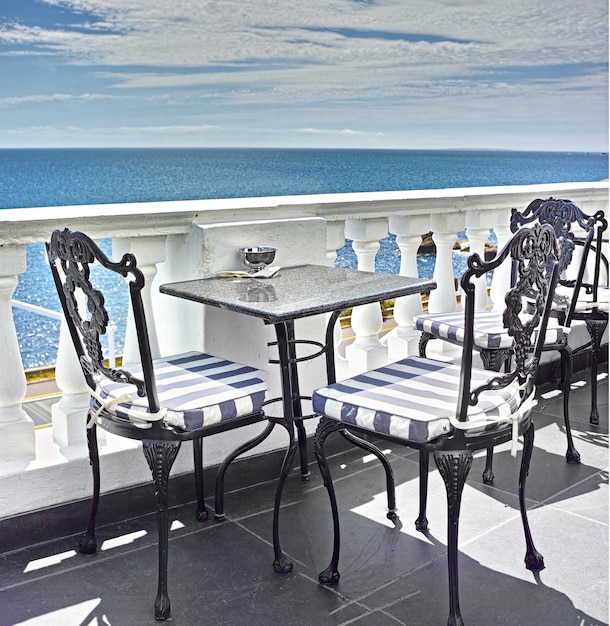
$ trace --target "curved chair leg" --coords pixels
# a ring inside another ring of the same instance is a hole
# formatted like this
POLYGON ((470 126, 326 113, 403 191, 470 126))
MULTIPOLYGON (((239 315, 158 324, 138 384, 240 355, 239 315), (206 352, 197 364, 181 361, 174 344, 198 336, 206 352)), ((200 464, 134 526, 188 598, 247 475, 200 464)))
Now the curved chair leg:
POLYGON ((324 443, 329 434, 338 430, 342 431, 342 426, 322 416, 315 433, 314 440, 314 451, 319 467, 323 481, 328 493, 331 507, 333 526, 333 550, 331 560, 329 565, 324 571, 319 574, 319 583, 326 585, 334 585, 338 583, 340 576, 338 569, 338 564, 340 552, 340 531, 338 510, 335 492, 330 472, 324 451, 324 443))
POLYGON ((355 445, 375 455, 383 465, 386 475, 386 487, 388 506, 387 518, 393 520, 397 518, 397 514, 394 477, 392 467, 384 454, 377 446, 355 435, 351 432, 345 429, 341 429, 340 432, 343 437, 355 445))
POLYGON ((525 560, 526 568, 533 571, 538 571, 544 569, 544 561, 542 556, 536 549, 533 543, 527 515, 525 500, 525 488, 533 449, 534 437, 534 423, 524 432, 524 445, 521 465, 519 479, 519 501, 526 542, 526 553, 525 560))
POLYGON ((93 481, 93 493, 87 530, 85 535, 80 540, 78 546, 79 552, 86 554, 92 554, 96 552, 97 548, 97 543, 95 534, 97 510, 98 510, 100 493, 100 475, 99 456, 96 429, 97 431, 97 427, 94 423, 91 428, 87 429, 87 439, 90 463, 92 469, 93 481))
POLYGON ((200 522, 208 520, 209 515, 205 503, 203 472, 202 445, 202 438, 193 439, 193 450, 194 468, 195 488, 197 501, 196 518, 200 522))
POLYGON ((279 529, 279 518, 281 501, 284 485, 290 470, 298 445, 295 438, 294 429, 287 427, 289 438, 289 445, 283 460, 275 495, 272 532, 273 534, 274 559, 273 565, 274 569, 277 573, 287 573, 291 572, 293 568, 293 564, 283 553, 280 546, 279 529))
POLYGON ((463 621, 461 615, 459 603, 458 556, 458 537, 459 517, 462 494, 464 485, 473 460, 472 451, 449 451, 447 452, 434 452, 434 459, 446 486, 448 509, 448 567, 449 589, 449 609, 448 626, 463 626, 463 621))
POLYGON ((573 367, 573 360, 572 351, 570 347, 566 345, 560 352, 562 364, 562 375, 563 387, 562 391, 563 399, 563 403, 564 421, 567 440, 566 462, 573 464, 580 463, 580 455, 574 445, 571 428, 569 413, 569 398, 573 367))
POLYGON ((158 585, 155 603, 155 618, 160 621, 168 618, 170 614, 170 602, 167 589, 168 543, 169 534, 168 499, 168 488, 169 476, 171 468, 180 448, 180 442, 143 442, 143 451, 152 473, 155 486, 155 495, 157 506, 158 538, 158 585))
POLYGON ((486 462, 484 470, 482 475, 483 483, 488 485, 492 485, 494 481, 493 466, 493 457, 494 451, 492 447, 486 449, 486 462))
POLYGON ((429 452, 426 450, 420 450, 419 455, 419 512, 418 517, 415 522, 415 527, 417 531, 424 532, 428 531, 428 521, 426 516, 427 504, 429 465, 429 452))
MULTIPOLYGON (((496 372, 500 372, 503 366, 509 367, 510 363, 511 355, 510 349, 482 349, 480 352, 481 359, 485 369, 496 372)), ((493 466, 493 456, 494 452, 493 447, 487 448, 485 467, 482 476, 483 484, 492 485, 494 481, 493 466)))
POLYGON ((224 480, 226 472, 231 462, 244 453, 255 447, 264 441, 271 433, 276 423, 269 421, 264 430, 256 437, 251 440, 246 442, 237 448, 227 456, 219 467, 217 472, 215 488, 215 512, 214 516, 217 521, 224 519, 224 480))
POLYGON ((595 425, 599 424, 599 415, 597 405, 597 378, 599 358, 599 354, 602 337, 608 324, 608 320, 586 320, 586 326, 592 341, 591 354, 591 404, 590 423, 595 425))
POLYGON ((426 356, 426 351, 427 345, 429 341, 435 339, 433 335, 425 331, 422 331, 420 337, 418 346, 419 352, 419 356, 425 358, 426 356))

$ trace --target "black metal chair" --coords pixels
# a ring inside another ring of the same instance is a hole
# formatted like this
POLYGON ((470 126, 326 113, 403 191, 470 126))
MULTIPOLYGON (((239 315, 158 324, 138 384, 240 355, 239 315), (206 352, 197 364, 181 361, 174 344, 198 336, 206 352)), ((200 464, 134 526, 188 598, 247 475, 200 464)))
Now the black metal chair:
MULTIPOLYGON (((609 297, 609 268, 608 259, 603 251, 603 245, 609 241, 603 234, 607 229, 607 219, 598 219, 597 230, 591 250, 594 258, 589 276, 584 279, 576 303, 573 319, 584 321, 591 341, 577 351, 590 350, 591 357, 590 364, 591 409, 589 422, 594 425, 599 425, 599 414, 597 404, 597 380, 603 336, 608 325, 609 297)), ((586 240, 576 239, 576 245, 586 246, 586 240)))
MULTIPOLYGON (((572 438, 569 414, 569 396, 573 365, 573 356, 568 337, 573 320, 578 318, 576 311, 592 244, 597 233, 606 221, 601 211, 592 216, 585 215, 572 201, 551 198, 547 200, 535 199, 522 213, 513 208, 510 226, 513 233, 523 227, 536 223, 553 225, 558 240, 560 259, 560 276, 558 289, 553 304, 553 324, 549 326, 542 351, 559 351, 562 369, 561 385, 563 396, 564 420, 567 442, 566 459, 568 463, 580 463, 580 458, 572 438), (574 254, 578 243, 582 249, 579 254, 574 254), (569 270, 574 273, 571 277, 565 273, 569 270)), ((501 312, 496 310, 482 310, 475 313, 474 346, 479 352, 485 368, 499 372, 512 356, 511 339, 502 325, 501 312)), ((439 339, 462 346, 464 334, 464 320, 462 312, 419 315, 415 319, 415 328, 420 331, 419 356, 426 356, 427 343, 433 339, 439 339)), ((482 479, 487 484, 493 484, 493 455, 490 449, 482 479)))
POLYGON ((266 388, 262 371, 199 352, 193 352, 153 360, 141 294, 145 279, 132 254, 125 254, 119 262, 113 262, 85 233, 55 230, 46 246, 51 268, 65 317, 91 396, 87 425, 87 439, 93 475, 93 496, 87 532, 79 542, 79 552, 90 554, 97 550, 95 527, 100 494, 100 472, 96 430, 98 426, 117 435, 140 441, 154 480, 158 520, 158 586, 154 608, 156 620, 169 618, 170 604, 167 588, 168 543, 168 483, 170 471, 182 441, 193 440, 197 517, 200 521, 208 518, 204 502, 202 455, 202 438, 218 433, 265 420, 262 409, 266 388), (91 266, 95 263, 127 279, 137 335, 140 362, 129 370, 105 365, 100 336, 106 333, 109 320, 103 293, 91 273, 91 266))
MULTIPOLYGON (((531 410, 535 403, 534 381, 546 333, 558 274, 557 241, 550 225, 537 225, 520 229, 495 259, 485 263, 477 253, 471 256, 461 282, 465 294, 464 337, 461 366, 421 357, 411 357, 316 390, 313 395, 313 406, 322 416, 314 438, 314 448, 331 503, 334 531, 333 554, 328 568, 319 575, 320 583, 330 585, 337 583, 340 542, 339 516, 335 492, 324 450, 327 437, 334 432, 356 432, 418 449, 422 460, 420 474, 423 498, 416 526, 417 530, 426 530, 425 503, 427 492, 427 459, 431 452, 446 485, 448 508, 449 625, 463 624, 459 602, 458 575, 458 525, 462 492, 473 458, 473 451, 493 447, 512 440, 514 455, 518 435, 524 435, 524 445, 519 480, 519 500, 526 541, 526 568, 536 571, 544 567, 543 558, 534 547, 527 518, 525 503, 525 485, 533 448, 534 432, 531 410), (515 283, 506 295, 502 321, 512 342, 511 366, 502 374, 473 368, 475 324, 474 297, 475 281, 504 262, 512 261, 515 266, 515 283)), ((391 520, 397 516, 391 509, 387 515, 391 520)))

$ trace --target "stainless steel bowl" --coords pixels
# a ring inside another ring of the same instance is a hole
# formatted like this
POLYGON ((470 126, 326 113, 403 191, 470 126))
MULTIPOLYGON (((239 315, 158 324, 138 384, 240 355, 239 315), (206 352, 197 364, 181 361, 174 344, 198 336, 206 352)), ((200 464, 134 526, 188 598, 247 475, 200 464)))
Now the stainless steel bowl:
POLYGON ((276 250, 275 248, 266 246, 254 246, 250 247, 245 247, 238 249, 241 258, 244 265, 254 271, 257 271, 270 264, 274 261, 276 250))

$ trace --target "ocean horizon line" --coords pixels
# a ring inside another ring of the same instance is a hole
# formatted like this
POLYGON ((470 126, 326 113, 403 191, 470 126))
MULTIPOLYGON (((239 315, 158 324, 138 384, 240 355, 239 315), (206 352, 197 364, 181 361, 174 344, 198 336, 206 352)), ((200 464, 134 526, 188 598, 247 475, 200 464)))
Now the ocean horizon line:
POLYGON ((517 148, 487 147, 470 148, 462 147, 445 148, 437 147, 431 148, 377 147, 339 147, 325 146, 321 147, 309 146, 185 146, 181 145, 171 146, 136 146, 16 146, 0 147, 0 151, 59 150, 110 150, 114 151, 125 150, 153 150, 157 151, 166 150, 236 150, 240 151, 247 150, 265 151, 270 150, 303 151, 330 151, 403 152, 456 152, 461 153, 484 152, 543 154, 583 154, 608 155, 608 150, 596 150, 592 149, 586 150, 548 150, 517 148))

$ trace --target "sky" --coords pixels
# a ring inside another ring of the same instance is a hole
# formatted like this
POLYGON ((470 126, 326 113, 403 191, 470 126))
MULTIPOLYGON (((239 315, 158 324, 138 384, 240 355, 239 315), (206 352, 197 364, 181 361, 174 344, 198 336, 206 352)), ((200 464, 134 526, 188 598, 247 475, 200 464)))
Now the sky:
POLYGON ((280 147, 438 149, 497 149, 607 152, 608 146, 608 0, 291 0, 0 0, 0 147, 243 147, 247 146, 280 147))

